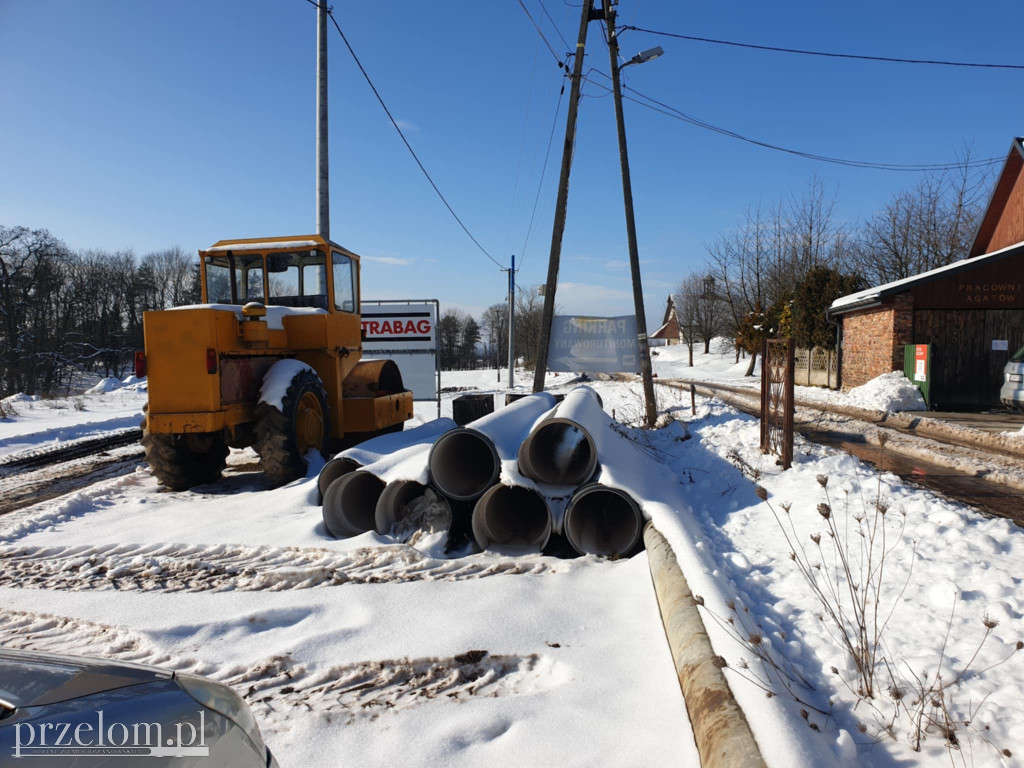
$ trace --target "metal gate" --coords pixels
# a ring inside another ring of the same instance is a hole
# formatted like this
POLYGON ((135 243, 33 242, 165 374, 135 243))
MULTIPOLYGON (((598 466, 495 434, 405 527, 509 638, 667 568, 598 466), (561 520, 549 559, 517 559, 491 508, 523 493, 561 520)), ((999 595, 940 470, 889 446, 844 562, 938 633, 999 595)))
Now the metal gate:
POLYGON ((762 351, 761 407, 761 451, 765 454, 773 453, 780 458, 783 469, 791 468, 793 452, 794 392, 794 343, 792 338, 778 340, 765 340, 762 351))

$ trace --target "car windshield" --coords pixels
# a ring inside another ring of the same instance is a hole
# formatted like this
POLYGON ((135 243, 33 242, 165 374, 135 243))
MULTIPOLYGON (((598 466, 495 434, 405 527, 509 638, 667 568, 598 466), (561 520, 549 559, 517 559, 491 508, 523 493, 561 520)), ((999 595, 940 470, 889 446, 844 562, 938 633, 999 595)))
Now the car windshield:
POLYGON ((1024 347, 1022 347, 1010 358, 1010 362, 1019 363, 1024 361, 1024 347))

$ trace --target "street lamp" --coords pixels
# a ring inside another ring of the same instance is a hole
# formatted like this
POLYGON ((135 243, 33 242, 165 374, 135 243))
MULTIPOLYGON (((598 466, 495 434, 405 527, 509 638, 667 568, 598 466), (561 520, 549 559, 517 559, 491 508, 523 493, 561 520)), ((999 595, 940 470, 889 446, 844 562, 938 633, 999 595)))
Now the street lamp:
POLYGON ((657 416, 657 410, 653 384, 653 377, 643 300, 631 186, 624 123, 620 77, 621 69, 632 64, 638 64, 653 60, 663 54, 662 47, 657 47, 641 52, 620 66, 618 62, 618 46, 615 25, 616 10, 609 0, 604 1, 604 13, 607 26, 620 159, 631 273, 645 403, 645 426, 653 429, 657 416))
POLYGON ((626 66, 633 64, 645 63, 661 56, 664 52, 661 46, 656 46, 656 47, 643 51, 637 54, 630 60, 622 64, 619 68, 620 70, 626 66))

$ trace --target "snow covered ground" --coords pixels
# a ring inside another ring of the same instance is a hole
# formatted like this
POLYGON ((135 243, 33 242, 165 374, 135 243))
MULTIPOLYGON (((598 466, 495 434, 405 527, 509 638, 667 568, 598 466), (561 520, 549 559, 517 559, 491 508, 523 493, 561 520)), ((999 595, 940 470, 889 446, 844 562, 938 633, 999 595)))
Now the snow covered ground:
MULTIPOLYGON (((652 367, 659 378, 681 378, 690 380, 723 382, 735 386, 760 388, 760 358, 756 362, 753 377, 745 376, 750 359, 744 359, 737 363, 730 344, 725 339, 716 339, 712 342, 710 354, 704 355, 702 344, 694 349, 694 366, 689 366, 688 350, 683 344, 656 348, 657 356, 653 358, 652 367)), ((795 386, 796 398, 836 405, 889 412, 926 410, 927 406, 918 389, 900 372, 893 372, 881 376, 861 386, 843 393, 820 387, 795 386)))
POLYGON ((118 429, 138 428, 147 396, 144 382, 140 383, 130 376, 125 385, 114 379, 105 379, 82 395, 63 398, 44 399, 34 396, 16 395, 0 400, 0 423, 0 459, 10 454, 53 446, 80 439, 96 437, 118 429))
MULTIPOLYGON (((233 453, 224 479, 184 494, 162 491, 146 468, 0 518, 0 643, 157 663, 226 680, 248 698, 281 765, 696 765, 696 753, 655 604, 644 554, 623 561, 481 554, 440 560, 371 533, 340 542, 326 536, 316 502, 315 474, 282 488, 268 490, 249 451, 233 453)), ((593 385, 637 444, 623 443, 614 480, 633 490, 672 545, 702 609, 713 642, 770 766, 1020 765, 1024 747, 1024 616, 1024 531, 870 469, 852 457, 797 439, 794 467, 785 472, 758 452, 758 422, 714 400, 699 398, 696 417, 689 414, 689 394, 659 389, 660 409, 687 423, 689 440, 675 427, 648 433, 633 428, 643 411, 638 383, 597 382, 593 385), (833 638, 836 631, 790 552, 807 562, 824 590, 849 591, 829 533, 834 530, 857 574, 870 536, 886 534, 886 559, 871 565, 882 621, 893 611, 881 639, 875 697, 859 699, 856 668, 833 638), (913 750, 916 681, 931 687, 918 751, 913 750)), ((80 435, 137 415, 144 395, 115 390, 83 398, 84 411, 15 403, 17 416, 0 424, 0 451, 80 435)), ((442 387, 503 390, 494 370, 443 374, 442 387)), ((660 350, 654 366, 660 377, 687 375, 684 347, 660 350)), ((729 354, 702 359, 704 376, 743 378, 729 354)), ((417 422, 434 419, 437 405, 417 402, 417 422)), ((570 375, 550 375, 549 386, 565 392, 570 375)), ((455 390, 445 395, 441 414, 450 416, 455 390)))

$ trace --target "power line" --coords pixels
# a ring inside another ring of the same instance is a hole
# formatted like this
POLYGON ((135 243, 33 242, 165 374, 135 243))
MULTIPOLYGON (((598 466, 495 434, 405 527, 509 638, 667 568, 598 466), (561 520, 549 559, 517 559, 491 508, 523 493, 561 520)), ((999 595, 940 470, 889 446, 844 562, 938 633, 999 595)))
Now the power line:
MULTIPOLYGON (((785 147, 750 137, 690 115, 670 105, 648 96, 628 86, 624 86, 625 90, 629 91, 639 97, 623 96, 628 100, 664 115, 681 121, 699 128, 765 148, 821 162, 868 169, 904 172, 918 172, 954 170, 965 166, 969 168, 985 167, 1003 162, 1004 158, 994 157, 966 163, 910 164, 901 164, 854 160, 828 156, 785 147)), ((592 84, 607 91, 612 89, 591 79, 592 84)), ((610 76, 598 70, 593 70, 607 78, 610 76)))
POLYGON ((554 28, 565 46, 567 51, 572 49, 572 47, 561 32, 561 30, 545 6, 543 0, 538 0, 539 3, 544 13, 554 28))
MULTIPOLYGON (((713 124, 690 115, 627 86, 622 87, 637 95, 639 99, 628 96, 624 98, 654 111, 697 127, 764 148, 822 162, 869 169, 905 172, 918 172, 952 170, 962 167, 973 168, 987 167, 1003 162, 1004 158, 999 157, 989 158, 964 164, 954 163, 926 164, 903 164, 850 160, 801 151, 759 140, 713 124)), ((702 38, 652 30, 633 26, 626 26, 621 28, 678 38, 730 45, 788 52, 848 58, 859 58, 910 63, 922 63, 978 67, 1024 69, 1024 65, 970 64, 966 63, 901 59, 886 59, 882 57, 857 56, 849 54, 832 54, 794 49, 775 48, 702 38)), ((610 93, 612 89, 589 78, 589 74, 595 72, 610 80, 611 76, 592 66, 587 73, 587 77, 592 84, 610 93)), ((534 23, 538 33, 543 38, 543 31, 534 23)), ((522 0, 518 0, 525 11, 522 0)))
POLYGON ((655 35, 698 42, 757 50, 824 57, 894 63, 994 69, 1024 70, 1024 65, 968 62, 878 56, 819 51, 772 46, 739 42, 653 30, 634 26, 624 26, 622 30, 633 30, 655 35))
POLYGON ((527 256, 527 246, 532 230, 538 206, 551 148, 556 129, 561 105, 564 94, 564 82, 563 84, 556 108, 551 130, 540 177, 538 184, 538 188, 522 250, 522 259, 519 267, 516 271, 521 270, 527 256))
POLYGON ((522 0, 517 0, 520 6, 529 19, 551 53, 560 67, 564 66, 561 59, 529 11, 526 7, 522 0))
MULTIPOLYGON (((367 83, 418 166, 442 202, 466 234, 484 255, 500 268, 503 267, 476 239, 453 209, 432 178, 417 155, 374 85, 333 15, 333 7, 327 7, 327 14, 367 83)), ((306 0, 307 3, 319 8, 320 6, 316 0, 306 0)))

